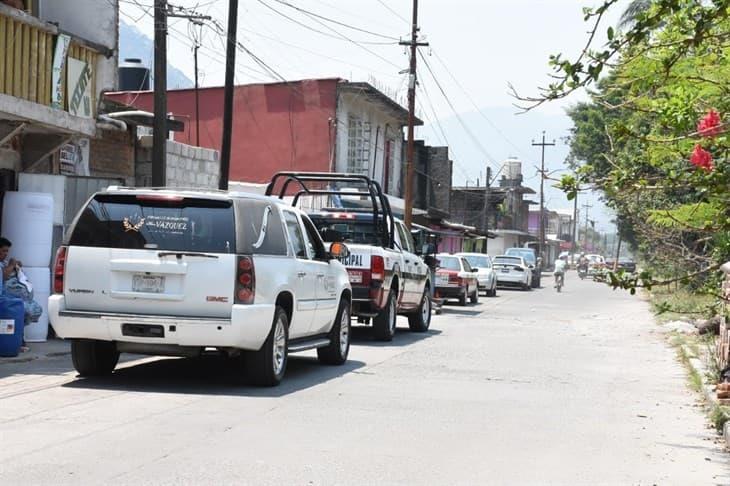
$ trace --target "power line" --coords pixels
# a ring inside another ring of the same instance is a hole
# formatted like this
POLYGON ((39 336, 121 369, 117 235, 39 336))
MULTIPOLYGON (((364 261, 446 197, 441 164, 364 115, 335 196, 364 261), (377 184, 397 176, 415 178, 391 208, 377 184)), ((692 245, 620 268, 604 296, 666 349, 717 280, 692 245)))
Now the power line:
POLYGON ((443 87, 436 76, 426 58, 422 53, 419 53, 431 76, 439 90, 454 114, 461 126, 472 141, 492 164, 496 168, 500 167, 496 160, 484 147, 465 122, 457 111, 454 105, 446 93, 443 87))
POLYGON ((331 23, 353 30, 397 42, 400 40, 395 37, 378 33, 365 29, 360 28, 313 12, 294 5, 284 0, 273 0, 276 2, 289 7, 310 16, 316 17, 331 23))

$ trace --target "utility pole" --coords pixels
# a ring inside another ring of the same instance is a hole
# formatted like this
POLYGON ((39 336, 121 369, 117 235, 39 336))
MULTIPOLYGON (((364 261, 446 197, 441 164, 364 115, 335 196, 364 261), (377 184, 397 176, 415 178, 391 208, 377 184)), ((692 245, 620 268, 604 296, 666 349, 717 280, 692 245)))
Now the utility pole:
POLYGON ((419 30, 418 23, 418 0, 413 0, 413 15, 411 37, 410 41, 402 41, 398 44, 410 47, 409 89, 408 92, 408 131, 406 173, 405 198, 404 223, 409 230, 411 229, 413 204, 413 187, 415 171, 414 157, 415 153, 414 127, 415 123, 415 101, 417 81, 417 76, 416 72, 417 64, 417 50, 419 46, 428 46, 429 44, 425 42, 418 42, 418 34, 419 30))
POLYGON ((491 167, 487 166, 486 170, 485 185, 484 204, 482 218, 482 227, 485 233, 485 238, 484 253, 487 254, 488 238, 488 225, 489 227, 488 219, 489 201, 490 195, 491 177, 491 167))
POLYGON ((583 252, 587 251, 588 235, 589 212, 589 211, 592 207, 592 205, 590 205, 586 203, 586 204, 582 205, 582 209, 583 207, 585 211, 585 228, 584 239, 583 252))
POLYGON ((219 189, 224 190, 228 189, 230 167, 231 143, 233 116, 233 98, 234 92, 235 62, 237 43, 237 32, 238 0, 229 0, 228 24, 226 58, 226 67, 224 97, 224 112, 220 170, 219 189))
POLYGON ((154 0, 154 7, 154 116, 153 139, 152 176, 152 187, 162 187, 166 185, 166 148, 168 134, 167 125, 167 12, 167 0, 154 0))
POLYGON ((620 252, 621 254, 622 237, 620 231, 617 227, 617 233, 616 238, 618 239, 618 243, 616 247, 614 263, 613 270, 614 272, 617 271, 619 262, 620 252))
MULTIPOLYGON (((196 129, 196 145, 200 147, 200 130, 199 107, 199 80, 198 57, 198 51, 201 45, 200 42, 200 38, 196 37, 195 36, 193 49, 194 53, 194 67, 195 75, 194 79, 195 87, 195 107, 196 129)), ((167 13, 167 17, 171 17, 188 19, 193 25, 203 27, 203 20, 212 20, 212 17, 204 15, 192 14, 175 13, 172 10, 167 13)))
POLYGON ((539 239, 538 252, 543 261, 545 261, 544 249, 545 239, 544 202, 544 191, 545 169, 545 148, 548 146, 555 146, 556 144, 554 139, 552 143, 546 143, 545 132, 544 130, 542 133, 542 141, 538 144, 533 139, 532 146, 541 146, 541 168, 540 172, 541 176, 540 191, 540 204, 539 227, 539 239))
POLYGON ((571 265, 575 266, 575 255, 577 248, 577 241, 578 233, 577 229, 578 225, 578 192, 576 192, 574 200, 573 226, 572 231, 572 246, 571 265))

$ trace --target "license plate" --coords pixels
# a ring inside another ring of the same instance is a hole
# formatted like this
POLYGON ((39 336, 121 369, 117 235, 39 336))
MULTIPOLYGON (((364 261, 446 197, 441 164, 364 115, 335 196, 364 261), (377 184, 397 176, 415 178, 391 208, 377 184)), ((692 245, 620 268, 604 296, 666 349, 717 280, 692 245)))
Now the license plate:
POLYGON ((348 273, 349 279, 351 283, 362 283, 363 277, 361 272, 348 271, 348 273))
POLYGON ((439 285, 444 285, 448 284, 448 276, 444 276, 438 275, 436 278, 436 284, 439 285))
POLYGON ((508 273, 511 271, 508 268, 504 268, 500 271, 503 273, 508 273))
POLYGON ((134 292, 153 293, 163 293, 165 285, 165 276, 137 275, 133 275, 132 289, 134 292))

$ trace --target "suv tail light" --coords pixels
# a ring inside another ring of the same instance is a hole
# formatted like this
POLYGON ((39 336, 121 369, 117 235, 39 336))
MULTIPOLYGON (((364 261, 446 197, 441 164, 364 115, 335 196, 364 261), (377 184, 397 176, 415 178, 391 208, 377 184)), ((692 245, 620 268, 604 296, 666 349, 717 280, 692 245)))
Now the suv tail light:
POLYGON ((383 281, 385 278, 385 269, 384 258, 381 256, 371 256, 371 280, 379 281, 383 281))
POLYGON ((235 304, 240 304, 249 305, 254 303, 255 295, 255 270, 252 256, 239 256, 237 260, 235 290, 235 296, 234 300, 235 304))
POLYGON ((64 279, 67 254, 67 246, 60 246, 57 251, 54 265, 53 280, 53 290, 54 294, 63 294, 64 290, 64 279))

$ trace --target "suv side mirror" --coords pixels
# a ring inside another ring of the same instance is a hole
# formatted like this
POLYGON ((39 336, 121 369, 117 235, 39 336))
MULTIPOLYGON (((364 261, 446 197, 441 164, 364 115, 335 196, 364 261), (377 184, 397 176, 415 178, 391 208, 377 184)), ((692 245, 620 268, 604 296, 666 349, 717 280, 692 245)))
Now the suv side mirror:
POLYGON ((330 251, 329 251, 331 259, 342 260, 347 258, 350 254, 348 247, 344 243, 340 242, 334 242, 330 247, 330 251))

